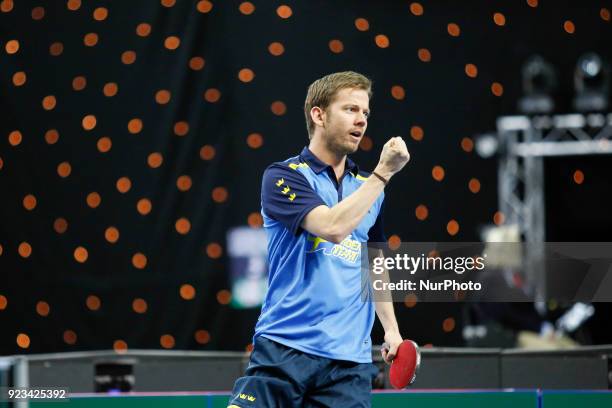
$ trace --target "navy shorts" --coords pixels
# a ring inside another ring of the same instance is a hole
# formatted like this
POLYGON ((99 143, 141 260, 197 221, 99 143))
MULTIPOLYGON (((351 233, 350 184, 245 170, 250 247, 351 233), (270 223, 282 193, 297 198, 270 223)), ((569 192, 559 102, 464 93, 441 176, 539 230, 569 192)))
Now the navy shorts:
POLYGON ((370 407, 372 382, 378 373, 378 368, 372 364, 337 360, 311 355, 283 345, 259 335, 256 340, 245 375, 236 380, 229 403, 231 408, 272 407, 288 408, 295 407, 370 407))

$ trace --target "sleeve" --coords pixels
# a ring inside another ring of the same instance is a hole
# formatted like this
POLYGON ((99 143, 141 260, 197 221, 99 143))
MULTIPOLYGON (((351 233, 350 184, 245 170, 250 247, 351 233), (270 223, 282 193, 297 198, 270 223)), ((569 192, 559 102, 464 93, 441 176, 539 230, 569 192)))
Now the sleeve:
POLYGON ((309 183, 304 175, 297 171, 279 164, 275 164, 267 168, 264 173, 262 183, 262 191, 261 196, 262 208, 266 215, 280 222, 295 235, 298 235, 302 230, 300 226, 305 216, 314 208, 321 205, 326 205, 322 199, 314 190, 309 183))
POLYGON ((368 232, 368 242, 386 242, 387 240, 384 231, 384 221, 383 223, 384 209, 385 205, 383 201, 379 212, 374 224, 368 232))

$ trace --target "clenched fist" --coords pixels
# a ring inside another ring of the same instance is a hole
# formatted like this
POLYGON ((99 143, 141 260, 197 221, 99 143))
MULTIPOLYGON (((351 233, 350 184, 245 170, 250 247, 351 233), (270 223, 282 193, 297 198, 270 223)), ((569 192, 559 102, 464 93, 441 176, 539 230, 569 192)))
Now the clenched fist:
POLYGON ((381 154, 380 159, 375 171, 384 177, 389 178, 398 172, 407 164, 410 159, 410 155, 404 140, 400 137, 393 137, 384 144, 381 154))

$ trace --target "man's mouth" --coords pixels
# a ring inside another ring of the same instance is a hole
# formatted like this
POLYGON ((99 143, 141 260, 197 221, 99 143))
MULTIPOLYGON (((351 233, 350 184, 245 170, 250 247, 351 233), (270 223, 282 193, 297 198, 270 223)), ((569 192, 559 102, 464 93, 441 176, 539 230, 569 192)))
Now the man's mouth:
POLYGON ((357 131, 348 132, 351 134, 351 135, 357 138, 360 138, 362 136, 362 132, 357 130, 357 131))

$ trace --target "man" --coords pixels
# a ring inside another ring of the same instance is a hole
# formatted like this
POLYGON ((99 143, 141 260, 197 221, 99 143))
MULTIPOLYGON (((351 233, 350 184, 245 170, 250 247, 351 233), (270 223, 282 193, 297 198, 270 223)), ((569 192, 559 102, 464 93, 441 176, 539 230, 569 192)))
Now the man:
POLYGON ((385 361, 391 362, 402 339, 395 317, 392 302, 375 302, 362 300, 363 290, 369 297, 368 288, 361 283, 361 242, 384 242, 381 210, 384 197, 383 189, 393 175, 402 169, 410 157, 404 142, 400 137, 390 139, 383 147, 379 163, 370 176, 359 171, 357 165, 346 156, 355 152, 366 130, 370 113, 371 81, 362 75, 354 72, 341 72, 324 76, 310 85, 304 107, 310 143, 299 155, 270 166, 265 170, 262 183, 262 213, 268 237, 269 267, 268 292, 255 330, 254 347, 245 376, 236 381, 229 407, 292 407, 313 406, 370 407, 371 380, 378 370, 372 365, 370 335, 376 311, 385 331, 385 341, 390 347, 382 351, 385 361))

